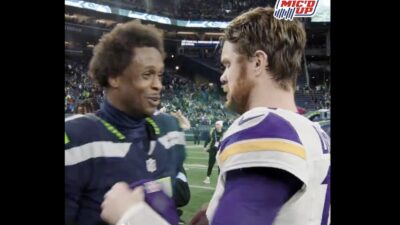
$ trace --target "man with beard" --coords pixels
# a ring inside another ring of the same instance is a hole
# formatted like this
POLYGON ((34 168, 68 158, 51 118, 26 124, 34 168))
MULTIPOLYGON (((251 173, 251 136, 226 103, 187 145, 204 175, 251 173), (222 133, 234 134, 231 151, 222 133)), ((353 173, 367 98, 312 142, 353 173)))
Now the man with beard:
POLYGON ((304 27, 298 20, 288 21, 274 19, 274 9, 258 7, 239 16, 230 23, 225 31, 221 62, 226 68, 220 79, 227 93, 226 106, 242 115, 226 130, 217 154, 217 160, 220 170, 217 187, 208 207, 197 214, 190 224, 195 225, 243 225, 247 224, 258 225, 329 225, 330 197, 330 140, 324 131, 306 118, 298 114, 294 98, 294 92, 298 73, 301 71, 301 59, 304 52, 306 37, 304 27))

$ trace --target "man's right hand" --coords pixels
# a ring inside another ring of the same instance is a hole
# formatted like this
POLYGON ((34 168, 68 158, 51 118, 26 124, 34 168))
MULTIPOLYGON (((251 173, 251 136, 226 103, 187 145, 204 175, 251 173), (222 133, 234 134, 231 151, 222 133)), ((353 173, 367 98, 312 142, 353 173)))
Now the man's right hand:
POLYGON ((209 225, 209 222, 206 216, 206 209, 201 209, 201 210, 196 213, 196 214, 192 219, 189 224, 190 225, 209 225))
POLYGON ((121 219, 123 215, 131 206, 145 200, 144 199, 144 194, 143 187, 139 186, 133 190, 130 189, 127 183, 123 182, 117 182, 105 195, 104 200, 101 206, 102 209, 101 216, 102 219, 110 224, 116 224, 121 219))

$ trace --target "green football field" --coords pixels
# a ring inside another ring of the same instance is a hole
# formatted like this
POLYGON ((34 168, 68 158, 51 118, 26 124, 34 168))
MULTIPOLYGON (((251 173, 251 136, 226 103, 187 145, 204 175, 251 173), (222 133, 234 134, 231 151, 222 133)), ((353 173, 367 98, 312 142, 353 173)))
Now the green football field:
POLYGON ((182 218, 187 224, 194 215, 204 204, 209 202, 215 189, 218 173, 217 165, 214 166, 211 176, 211 184, 204 184, 203 181, 206 176, 208 160, 208 153, 203 150, 203 146, 204 142, 201 142, 201 145, 193 145, 194 142, 188 141, 186 147, 187 155, 186 159, 184 163, 184 167, 186 171, 189 185, 191 193, 191 198, 189 204, 182 208, 183 212, 182 218))

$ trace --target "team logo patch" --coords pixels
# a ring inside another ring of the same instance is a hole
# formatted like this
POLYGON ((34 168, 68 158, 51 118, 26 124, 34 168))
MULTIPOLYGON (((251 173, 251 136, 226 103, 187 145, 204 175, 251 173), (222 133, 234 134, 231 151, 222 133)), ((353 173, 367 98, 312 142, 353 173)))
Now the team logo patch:
POLYGON ((319 0, 277 0, 275 7, 274 16, 276 18, 280 20, 283 19, 292 21, 294 17, 313 17, 316 11, 318 4, 319 0))

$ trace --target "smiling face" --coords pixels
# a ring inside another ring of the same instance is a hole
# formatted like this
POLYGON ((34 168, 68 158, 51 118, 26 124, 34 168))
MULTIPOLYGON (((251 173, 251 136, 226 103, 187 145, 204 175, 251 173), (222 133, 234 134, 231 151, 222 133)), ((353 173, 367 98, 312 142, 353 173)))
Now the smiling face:
POLYGON ((124 71, 121 76, 114 77, 109 78, 109 84, 113 90, 111 93, 113 101, 112 104, 122 111, 132 116, 141 117, 151 116, 155 111, 160 103, 160 95, 162 87, 162 77, 164 70, 163 58, 160 52, 155 48, 149 47, 134 48, 134 56, 129 65, 124 71))

